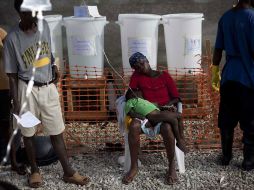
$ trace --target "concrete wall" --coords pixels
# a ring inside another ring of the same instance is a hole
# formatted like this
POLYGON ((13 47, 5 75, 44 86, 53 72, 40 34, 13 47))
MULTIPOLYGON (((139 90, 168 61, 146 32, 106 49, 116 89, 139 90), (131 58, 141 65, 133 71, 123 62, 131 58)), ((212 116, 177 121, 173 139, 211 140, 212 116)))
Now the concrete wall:
MULTIPOLYGON (((87 5, 97 5, 101 15, 106 16, 108 21, 111 21, 105 28, 105 51, 113 65, 118 66, 122 64, 120 34, 120 28, 116 23, 119 13, 149 13, 163 15, 173 13, 204 13, 205 20, 203 23, 203 41, 206 39, 210 39, 214 43, 217 27, 217 23, 223 12, 232 7, 236 0, 165 0, 86 0, 87 5)), ((8 30, 18 19, 17 15, 13 7, 13 0, 0 0, 0 26, 8 30)), ((60 14, 64 16, 69 16, 73 15, 73 6, 80 4, 81 0, 51 0, 54 9, 50 12, 46 12, 43 14, 60 14)), ((158 64, 166 64, 166 54, 163 28, 161 24, 159 31, 158 64)), ((65 46, 65 52, 66 50, 66 43, 65 46)), ((106 67, 107 63, 105 63, 106 67)))

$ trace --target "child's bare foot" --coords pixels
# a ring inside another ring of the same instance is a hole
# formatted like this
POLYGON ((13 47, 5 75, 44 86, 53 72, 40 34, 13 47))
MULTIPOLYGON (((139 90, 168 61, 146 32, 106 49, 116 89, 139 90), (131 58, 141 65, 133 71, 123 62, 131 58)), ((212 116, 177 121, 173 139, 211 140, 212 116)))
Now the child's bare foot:
POLYGON ((182 141, 177 141, 176 146, 185 153, 188 153, 188 148, 186 146, 185 142, 181 140, 182 141))
POLYGON ((138 169, 136 168, 134 169, 130 169, 130 171, 123 177, 122 182, 123 184, 127 185, 133 181, 138 172, 138 169))

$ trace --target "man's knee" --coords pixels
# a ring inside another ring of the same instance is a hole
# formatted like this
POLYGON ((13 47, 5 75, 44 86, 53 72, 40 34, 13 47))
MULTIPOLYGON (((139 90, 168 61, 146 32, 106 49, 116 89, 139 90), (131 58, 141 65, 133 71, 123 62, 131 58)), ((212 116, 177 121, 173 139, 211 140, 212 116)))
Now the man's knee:
POLYGON ((139 133, 140 135, 141 131, 141 125, 140 121, 139 121, 135 119, 133 119, 128 129, 129 129, 129 132, 139 133))

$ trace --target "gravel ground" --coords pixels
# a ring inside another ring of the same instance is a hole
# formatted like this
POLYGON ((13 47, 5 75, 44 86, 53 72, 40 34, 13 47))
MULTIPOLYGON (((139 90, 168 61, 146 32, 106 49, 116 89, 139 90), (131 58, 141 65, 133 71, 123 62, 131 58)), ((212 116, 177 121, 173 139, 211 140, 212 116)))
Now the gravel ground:
MULTIPOLYGON (((138 175, 130 185, 122 185, 121 180, 123 174, 123 170, 117 162, 118 157, 123 153, 117 152, 102 152, 94 154, 81 154, 70 158, 73 167, 78 170, 82 174, 88 174, 92 179, 91 184, 87 187, 80 187, 64 183, 61 179, 63 174, 60 163, 54 164, 40 168, 44 179, 44 183, 40 189, 54 190, 57 189, 69 189, 73 190, 80 189, 100 189, 104 190, 111 189, 113 190, 132 189, 184 189, 227 189, 231 190, 234 189, 245 190, 254 188, 254 171, 250 172, 245 172, 240 169, 242 158, 242 151, 235 151, 234 157, 230 165, 226 167, 219 166, 218 162, 219 152, 217 151, 195 151, 187 154, 185 162, 187 171, 183 174, 178 173, 179 183, 172 186, 164 185, 164 178, 167 167, 167 161, 164 153, 152 153, 148 154, 144 153, 140 157, 142 164, 138 175)), ((12 183, 17 185, 20 189, 29 189, 27 186, 27 176, 19 176, 15 173, 9 171, 9 167, 0 167, 0 176, 1 180, 12 182, 12 183)))

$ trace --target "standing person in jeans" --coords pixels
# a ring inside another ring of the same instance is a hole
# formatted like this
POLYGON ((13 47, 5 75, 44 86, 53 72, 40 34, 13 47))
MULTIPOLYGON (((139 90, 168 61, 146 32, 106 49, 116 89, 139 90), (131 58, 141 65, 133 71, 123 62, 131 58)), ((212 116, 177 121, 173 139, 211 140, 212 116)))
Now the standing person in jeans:
POLYGON ((228 165, 232 157, 232 148, 234 133, 234 129, 239 122, 241 128, 243 132, 243 140, 244 146, 243 153, 244 159, 242 163, 243 170, 250 170, 254 169, 254 100, 254 21, 254 13, 253 9, 254 5, 254 0, 239 0, 238 4, 233 8, 224 13, 219 22, 217 36, 214 53, 212 71, 212 85, 215 90, 220 90, 220 103, 218 121, 218 125, 220 129, 221 137, 221 143, 223 156, 221 161, 223 165, 228 165), (221 61, 223 49, 225 51, 226 57, 226 63, 223 68, 220 81, 219 65, 221 61))
MULTIPOLYGON (((159 109, 163 109, 163 106, 168 106, 173 105, 179 102, 180 98, 175 83, 169 74, 170 73, 152 70, 146 57, 142 53, 138 52, 132 55, 129 59, 130 65, 135 71, 131 77, 129 86, 133 91, 137 90, 141 92, 144 99, 149 101, 158 106, 159 109)), ((168 159, 168 171, 165 180, 166 184, 172 185, 178 181, 176 172, 175 167, 174 157, 175 153, 175 137, 171 125, 166 122, 162 122, 164 123, 154 126, 154 131, 156 131, 156 135, 161 134, 164 142, 168 159)), ((122 182, 125 184, 129 184, 134 178, 137 174, 138 170, 138 152, 140 145, 140 134, 146 133, 146 129, 144 132, 141 128, 141 124, 140 120, 136 118, 132 118, 129 128, 129 135, 128 133, 130 151, 131 159, 131 167, 128 173, 123 177, 122 182)), ((179 130, 181 136, 183 136, 183 129, 182 126, 179 130)))
MULTIPOLYGON (((31 93, 27 101, 27 105, 24 111, 30 111, 41 120, 46 133, 50 136, 52 144, 57 155, 58 156, 64 171, 63 178, 65 182, 81 185, 86 185, 89 181, 89 177, 82 176, 71 167, 68 161, 66 149, 63 137, 63 132, 65 128, 62 116, 58 92, 54 83, 56 79, 53 78, 53 70, 58 70, 54 64, 51 52, 50 33, 49 28, 45 20, 43 23, 43 27, 41 47, 41 50, 38 61, 34 61, 38 47, 38 43, 40 36, 37 26, 37 21, 36 17, 33 17, 31 12, 22 12, 20 9, 23 0, 14 0, 14 6, 20 17, 20 21, 7 36, 4 46, 4 59, 5 71, 9 77, 11 97, 13 101, 13 107, 14 113, 19 114, 21 107, 25 101, 26 91, 28 86, 28 82, 31 78, 33 66, 37 69, 34 76, 34 85, 31 93)), ((24 137, 24 142, 29 163, 31 167, 31 174, 29 177, 29 186, 35 188, 42 186, 42 178, 36 163, 33 139, 36 132, 36 127, 30 128, 24 128, 21 126, 21 132, 24 137)))

